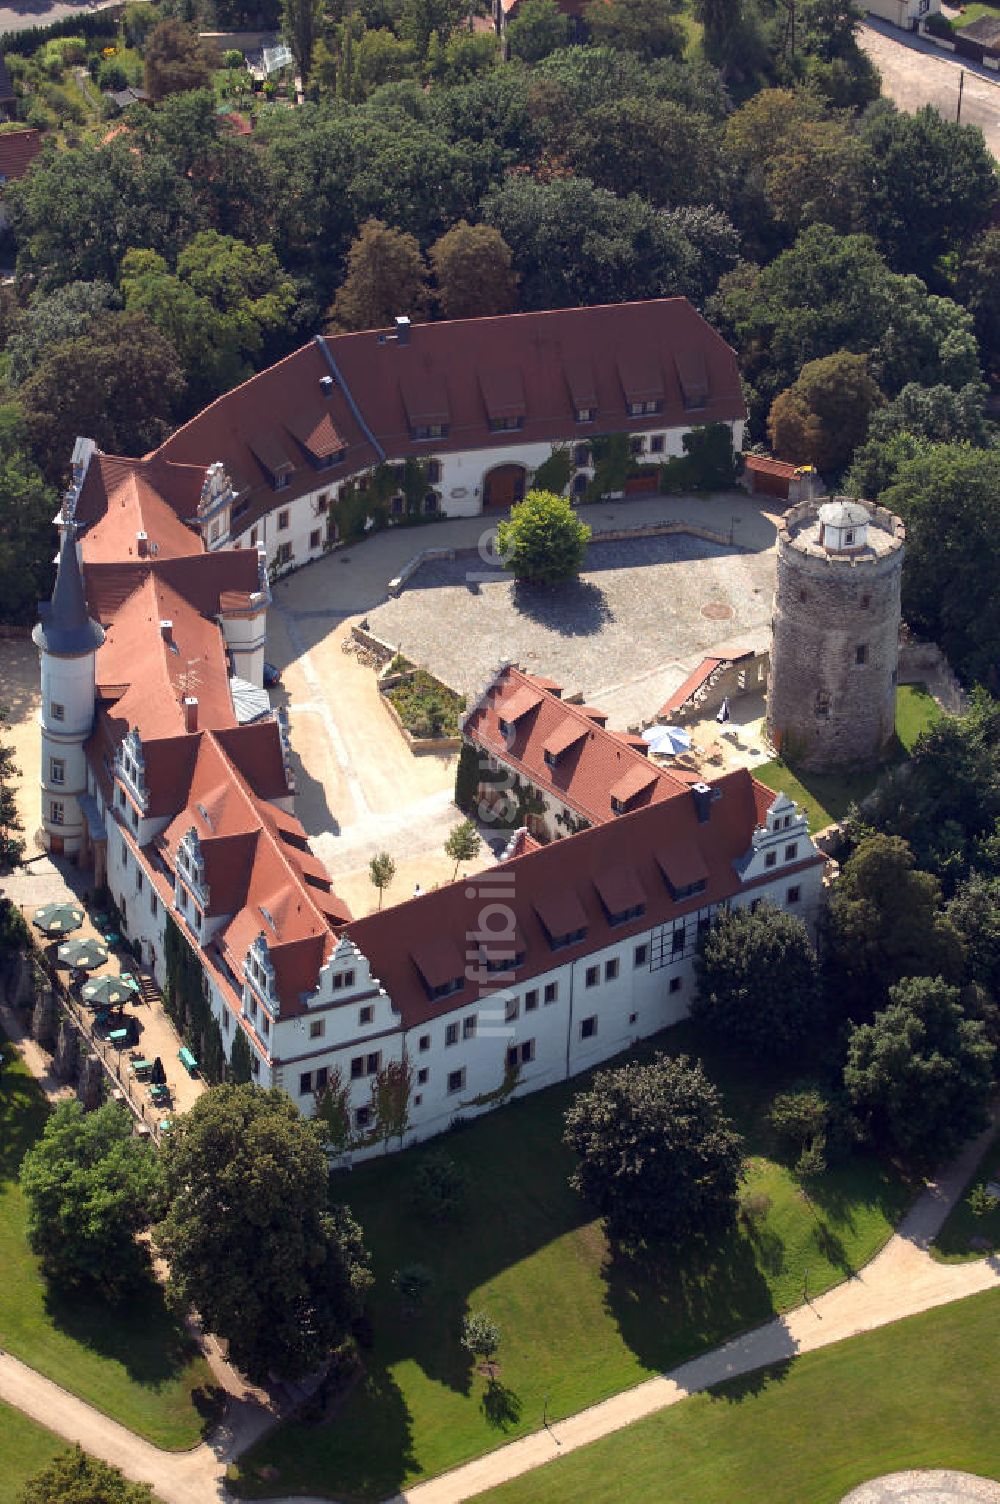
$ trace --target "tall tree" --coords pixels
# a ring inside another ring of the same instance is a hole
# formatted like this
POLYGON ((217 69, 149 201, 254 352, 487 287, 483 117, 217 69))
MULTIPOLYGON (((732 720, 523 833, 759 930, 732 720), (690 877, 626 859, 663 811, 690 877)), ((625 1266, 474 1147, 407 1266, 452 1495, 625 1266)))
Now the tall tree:
POLYGON ((13 746, 4 742, 1 737, 10 730, 7 707, 0 703, 0 869, 6 869, 17 865, 24 855, 25 843, 22 834, 24 827, 17 805, 15 782, 22 772, 15 764, 15 754, 13 746))
POLYGON ((570 45, 570 21, 553 0, 522 0, 514 19, 509 23, 506 33, 510 56, 530 64, 536 63, 557 49, 570 45))
POLYGON ((575 168, 599 186, 621 195, 634 192, 661 208, 691 203, 708 204, 718 202, 722 192, 722 169, 717 128, 709 116, 691 110, 671 100, 628 97, 584 112, 571 126, 567 150, 575 168))
POLYGON ((743 1171, 743 1142, 724 1113, 718 1089, 707 1079, 699 1062, 658 1054, 651 1062, 634 1062, 597 1072, 588 1088, 578 1092, 566 1113, 564 1140, 580 1157, 570 1183, 606 1220, 610 1237, 630 1247, 658 1237, 677 1243, 722 1233, 735 1219, 737 1186, 743 1171))
POLYGON ((21 411, 11 403, 0 404, 0 620, 27 624, 36 620, 37 602, 50 596, 53 579, 52 552, 52 519, 58 503, 56 493, 46 482, 28 452, 29 441, 21 411))
POLYGON ((87 1454, 77 1445, 59 1455, 38 1473, 29 1479, 19 1497, 18 1504, 156 1504, 149 1484, 131 1482, 121 1471, 87 1454))
POLYGON ((958 287, 961 300, 974 316, 976 330, 987 364, 994 373, 1000 371, 1000 227, 992 226, 974 239, 964 252, 960 263, 958 287))
POLYGON ((437 300, 444 318, 451 319, 491 316, 513 312, 517 306, 517 277, 512 268, 512 253, 497 230, 487 225, 473 225, 461 220, 430 247, 428 257, 437 287, 437 300))
POLYGON ((683 28, 673 12, 679 8, 673 0, 602 0, 588 0, 584 13, 593 43, 632 52, 647 61, 666 58, 681 58, 687 40, 683 28))
POLYGON ((960 1005, 958 989, 938 978, 912 977, 890 988, 888 1006, 869 1024, 856 1025, 850 1035, 843 1081, 854 1107, 876 1139, 922 1165, 933 1165, 953 1155, 969 1137, 988 1125, 995 1053, 981 1021, 967 1018, 960 1005))
POLYGON ((792 386, 778 395, 772 404, 768 418, 768 432, 773 449, 781 457, 799 464, 809 464, 824 472, 839 471, 848 463, 867 432, 871 413, 881 399, 879 388, 870 376, 866 355, 840 352, 805 364, 792 386))
POLYGON ((844 866, 828 907, 825 956, 831 999, 848 1018, 866 1018, 883 1003, 889 988, 905 976, 940 975, 956 983, 962 976, 963 952, 958 933, 940 911, 941 887, 933 875, 915 869, 914 855, 905 841, 896 836, 877 834, 863 838, 844 866))
POLYGON ((159 101, 171 94, 204 88, 209 82, 211 70, 209 60, 196 30, 180 20, 169 18, 159 22, 147 38, 144 52, 145 86, 153 99, 159 101))
POLYGON ((161 1154, 170 1209, 158 1232, 177 1298, 198 1308, 207 1328, 227 1340, 231 1358, 252 1380, 263 1381, 270 1373, 296 1379, 321 1365, 358 1311, 370 1281, 360 1230, 345 1206, 330 1209, 323 1126, 303 1119, 284 1091, 223 1085, 200 1097, 192 1109, 178 1120, 161 1154))
POLYGON ((446 40, 466 13, 463 0, 403 0, 399 31, 400 35, 414 46, 418 58, 422 60, 427 57, 432 37, 446 40))
POLYGON ((404 314, 418 321, 426 314, 428 296, 425 266, 416 239, 375 219, 369 219, 361 227, 348 255, 347 273, 328 312, 329 327, 334 332, 382 328, 390 325, 396 315, 404 314))
POLYGON ((971 978, 988 990, 994 999, 1000 1002, 1000 875, 991 876, 975 873, 959 887, 948 907, 947 914, 965 944, 968 972, 971 978))
POLYGON ((698 990, 691 1015, 729 1044, 759 1058, 789 1056, 816 1028, 821 1007, 817 958, 804 923, 797 916, 763 904, 755 910, 739 909, 723 915, 705 935, 697 961, 698 990))
POLYGON ((136 1241, 136 1234, 149 1224, 157 1212, 161 1190, 160 1165, 149 1142, 134 1137, 132 1119, 126 1110, 113 1102, 87 1115, 78 1101, 58 1102, 37 1143, 27 1152, 19 1175, 28 1208, 28 1239, 48 1278, 59 1286, 95 1285, 115 1297, 134 1285, 148 1267, 148 1251, 136 1241))
POLYGON ((27 378, 50 347, 64 339, 86 333, 93 323, 114 308, 120 307, 120 301, 113 286, 108 281, 72 281, 50 293, 40 289, 33 293, 6 346, 9 379, 13 385, 18 386, 27 378))
POLYGON ((411 1096, 413 1079, 413 1068, 405 1057, 401 1061, 388 1060, 372 1080, 371 1089, 375 1130, 387 1150, 391 1139, 397 1138, 401 1147, 410 1119, 411 1096))
POLYGON ((282 27, 293 55, 298 72, 304 85, 309 79, 312 69, 313 53, 318 38, 322 11, 320 0, 281 0, 282 27))
POLYGON ((384 892, 391 884, 396 874, 396 865, 389 853, 381 851, 372 857, 369 864, 369 874, 370 880, 378 892, 378 909, 382 908, 384 892))
POLYGON ((460 866, 473 860, 480 850, 481 839, 473 822, 467 819, 452 830, 444 844, 444 852, 455 864, 452 881, 456 880, 460 866))

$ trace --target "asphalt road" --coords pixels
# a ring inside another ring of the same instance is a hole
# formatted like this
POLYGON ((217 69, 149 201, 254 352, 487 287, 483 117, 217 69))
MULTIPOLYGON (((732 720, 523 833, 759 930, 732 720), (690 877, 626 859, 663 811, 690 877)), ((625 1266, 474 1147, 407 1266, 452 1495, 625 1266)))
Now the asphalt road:
POLYGON ((36 26, 47 25, 73 15, 108 8, 119 0, 103 0, 93 4, 64 3, 60 0, 23 0, 20 4, 0 6, 0 34, 20 31, 36 26))
POLYGON ((883 94, 893 100, 899 108, 912 113, 925 104, 932 104, 944 118, 954 120, 957 113, 960 76, 965 73, 961 111, 961 123, 980 126, 993 156, 1000 158, 1000 77, 964 59, 958 59, 924 39, 902 31, 888 24, 869 19, 859 29, 859 43, 881 73, 883 94))

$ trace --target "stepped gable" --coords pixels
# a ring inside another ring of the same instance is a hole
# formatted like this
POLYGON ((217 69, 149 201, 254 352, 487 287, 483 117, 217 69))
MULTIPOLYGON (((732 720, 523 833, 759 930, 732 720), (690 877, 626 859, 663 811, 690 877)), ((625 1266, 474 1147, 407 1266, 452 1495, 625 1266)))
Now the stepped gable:
POLYGON ((674 797, 685 790, 688 782, 671 771, 655 766, 644 753, 595 719, 593 708, 568 704, 534 677, 511 665, 503 669, 484 699, 471 712, 464 724, 465 737, 494 755, 593 824, 605 823, 620 814, 612 800, 630 810, 674 797), (512 734, 504 733, 503 726, 512 727, 512 734))
MULTIPOLYGON (((485 905, 502 902, 511 911, 517 963, 495 991, 518 990, 534 977, 713 904, 752 887, 741 882, 737 867, 776 795, 740 769, 713 780, 708 821, 701 822, 690 789, 547 846, 531 848, 477 877, 462 880, 348 924, 345 932, 366 957, 402 1016, 403 1028, 413 1028, 480 1001, 486 991, 478 981, 479 966, 467 963, 467 937, 481 928, 479 916, 485 905), (677 902, 672 896, 667 874, 677 890, 688 881, 705 882, 699 894, 677 902), (631 921, 610 922, 619 902, 624 913, 641 903, 645 909, 631 921), (448 987, 451 982, 461 984, 434 1002, 428 987, 448 987), (568 943, 564 936, 584 930, 580 939, 568 943)), ((782 870, 788 876, 825 860, 819 855, 782 870)), ((493 956, 503 960, 502 948, 494 942, 493 956)), ((770 872, 760 883, 774 880, 770 872)))
POLYGON ((394 330, 368 331, 315 340, 215 401, 164 441, 156 457, 198 466, 222 460, 238 499, 234 520, 243 531, 265 513, 323 485, 388 459, 585 438, 595 432, 642 430, 744 419, 745 411, 735 353, 685 298, 668 299, 413 325, 401 340, 394 330), (659 402, 656 415, 630 415, 629 402, 659 402), (513 419, 521 426, 497 432, 495 424, 513 419), (581 425, 576 414, 586 407, 594 417, 581 425))

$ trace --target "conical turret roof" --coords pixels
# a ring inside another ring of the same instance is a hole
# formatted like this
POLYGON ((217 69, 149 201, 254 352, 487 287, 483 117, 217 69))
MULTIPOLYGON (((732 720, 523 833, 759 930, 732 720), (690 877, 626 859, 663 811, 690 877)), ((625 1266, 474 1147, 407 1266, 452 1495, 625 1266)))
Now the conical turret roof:
POLYGON ((33 633, 33 641, 41 648, 56 655, 76 656, 95 651, 104 641, 104 630, 88 613, 82 576, 75 543, 75 527, 71 522, 63 525, 57 574, 51 602, 41 604, 39 611, 40 620, 33 633))

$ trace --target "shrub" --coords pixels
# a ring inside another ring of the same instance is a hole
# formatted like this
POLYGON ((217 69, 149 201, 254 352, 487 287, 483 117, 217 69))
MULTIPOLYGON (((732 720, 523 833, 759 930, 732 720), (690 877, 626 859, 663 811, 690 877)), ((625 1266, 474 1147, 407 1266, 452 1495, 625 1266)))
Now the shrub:
POLYGON ((774 1099, 769 1116, 772 1128, 782 1147, 791 1152, 800 1151, 804 1145, 826 1134, 830 1116, 830 1104, 821 1092, 813 1087, 779 1094, 774 1099))
POLYGON ((126 88, 129 82, 127 71, 122 63, 114 59, 108 59, 101 63, 98 74, 98 85, 102 91, 118 92, 126 88))
POLYGON ((418 1165, 415 1171, 412 1186, 412 1201, 419 1214, 434 1223, 454 1220, 463 1211, 467 1196, 467 1178, 465 1170, 448 1156, 439 1151, 427 1155, 418 1165))
POLYGON ((976 1218, 981 1219, 995 1211, 1000 1205, 1000 1198, 990 1192, 984 1183, 978 1183, 972 1190, 967 1198, 970 1210, 976 1218))
POLYGON ((745 1191, 739 1196, 738 1211, 739 1219, 749 1231, 765 1220, 770 1211, 773 1204, 772 1199, 767 1193, 759 1191, 745 1191))
POLYGON ((245 67, 245 61, 243 53, 238 49, 228 49, 223 53, 221 61, 223 67, 229 69, 241 69, 245 67))

